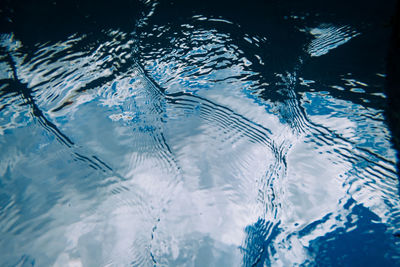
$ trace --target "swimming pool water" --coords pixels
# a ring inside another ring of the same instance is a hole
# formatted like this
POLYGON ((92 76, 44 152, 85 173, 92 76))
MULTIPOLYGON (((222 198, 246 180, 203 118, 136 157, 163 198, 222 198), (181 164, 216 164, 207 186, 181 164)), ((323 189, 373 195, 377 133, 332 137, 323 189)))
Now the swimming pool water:
POLYGON ((131 1, 130 9, 118 10, 130 20, 119 19, 114 7, 103 6, 95 18, 89 6, 77 8, 90 23, 79 24, 64 11, 69 20, 62 26, 53 13, 55 23, 32 20, 32 25, 15 15, 21 8, 10 13, 11 28, 2 32, 0 41, 0 266, 394 266, 400 263, 399 238, 400 213, 399 183, 396 168, 397 161, 384 111, 386 103, 385 82, 385 60, 391 28, 386 26, 394 5, 386 6, 358 1, 329 3, 272 1, 268 4, 227 2, 143 1, 136 4, 131 1), (20 28, 38 30, 31 36, 20 28))

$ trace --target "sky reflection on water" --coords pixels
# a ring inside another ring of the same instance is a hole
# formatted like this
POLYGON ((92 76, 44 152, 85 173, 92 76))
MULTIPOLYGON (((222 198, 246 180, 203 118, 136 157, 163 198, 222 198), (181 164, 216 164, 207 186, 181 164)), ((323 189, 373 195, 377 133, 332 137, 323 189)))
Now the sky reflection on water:
MULTIPOLYGON (((77 33, 58 41, 38 42, 32 48, 12 33, 2 33, 0 65, 0 237, 1 265, 12 266, 274 266, 315 265, 396 265, 399 261, 399 200, 396 158, 383 112, 385 100, 383 67, 371 54, 371 66, 358 64, 359 37, 374 37, 362 22, 348 23, 306 14, 278 14, 264 18, 265 30, 251 31, 233 18, 187 11, 176 17, 167 4, 145 0, 143 14, 129 31, 118 29, 103 29, 95 33, 77 33)), ((386 51, 380 46, 373 53, 383 55, 386 51)))

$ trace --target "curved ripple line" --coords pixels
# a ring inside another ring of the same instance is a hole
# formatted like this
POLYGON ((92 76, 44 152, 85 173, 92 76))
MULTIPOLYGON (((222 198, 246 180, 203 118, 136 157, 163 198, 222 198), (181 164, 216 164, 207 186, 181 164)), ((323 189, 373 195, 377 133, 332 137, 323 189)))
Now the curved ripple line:
POLYGON ((263 126, 253 122, 241 115, 228 108, 204 98, 187 93, 179 92, 181 93, 166 94, 167 101, 175 106, 184 108, 198 112, 203 119, 216 122, 224 129, 235 129, 240 133, 249 138, 251 141, 265 145, 270 148, 272 147, 270 136, 271 131, 263 126))
POLYGON ((276 185, 272 185, 274 181, 279 179, 286 170, 286 164, 285 157, 287 150, 287 146, 282 146, 278 147, 270 137, 271 131, 263 126, 256 123, 235 112, 231 109, 202 97, 183 92, 166 94, 164 89, 150 78, 143 68, 139 65, 140 70, 149 84, 146 88, 152 87, 151 91, 155 92, 163 96, 168 104, 172 105, 171 110, 184 109, 193 112, 203 119, 220 127, 224 131, 222 136, 227 136, 238 135, 237 139, 245 139, 249 141, 267 147, 278 158, 274 166, 260 181, 261 184, 267 184, 270 188, 265 195, 261 203, 267 207, 264 211, 269 221, 274 224, 278 223, 276 219, 279 212, 279 202, 277 193, 273 193, 277 190, 276 185), (267 203, 271 204, 268 207, 267 203))
POLYGON ((311 29, 310 32, 315 38, 309 45, 307 51, 312 57, 316 57, 321 56, 327 54, 330 50, 334 49, 343 44, 347 42, 351 39, 359 35, 360 34, 353 30, 348 26, 337 27, 328 25, 322 25, 318 27, 311 29))
POLYGON ((2 82, 7 82, 10 86, 11 90, 20 95, 30 107, 32 116, 37 119, 37 120, 42 127, 50 133, 53 134, 60 143, 71 149, 75 149, 71 153, 75 158, 75 159, 80 161, 87 162, 90 167, 106 172, 111 171, 113 175, 114 173, 111 167, 97 157, 95 156, 84 156, 78 152, 78 148, 74 142, 67 136, 58 129, 57 126, 47 119, 43 113, 43 112, 38 106, 32 96, 31 91, 26 84, 21 82, 18 77, 16 66, 15 62, 11 54, 8 51, 7 54, 6 59, 12 71, 14 79, 9 79, 2 82))
POLYGON ((343 186, 346 190, 347 198, 355 195, 364 197, 357 200, 366 205, 370 204, 373 212, 379 215, 384 222, 387 223, 392 232, 396 232, 400 224, 400 218, 394 216, 400 208, 400 202, 397 189, 398 180, 394 162, 365 148, 358 146, 355 142, 344 137, 331 130, 327 127, 318 124, 309 120, 301 106, 294 91, 294 79, 289 77, 289 79, 283 77, 283 80, 287 85, 289 92, 290 100, 286 102, 290 105, 289 109, 292 116, 290 120, 292 125, 295 120, 297 125, 302 125, 302 128, 294 127, 295 131, 301 135, 306 136, 307 140, 314 142, 321 148, 325 149, 325 153, 334 160, 336 155, 344 163, 350 163, 352 167, 346 173, 345 177, 341 178, 343 182, 343 186), (372 200, 383 204, 378 207, 373 204, 372 200), (380 191, 376 190, 376 185, 380 185, 380 191), (389 202, 384 199, 393 199, 389 202), (369 195, 368 199, 364 198, 369 195))

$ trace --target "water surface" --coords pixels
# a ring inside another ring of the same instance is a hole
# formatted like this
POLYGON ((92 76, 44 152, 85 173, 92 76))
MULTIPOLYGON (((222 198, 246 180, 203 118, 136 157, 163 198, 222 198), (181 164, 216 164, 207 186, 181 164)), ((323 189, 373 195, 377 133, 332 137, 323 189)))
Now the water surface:
POLYGON ((288 6, 275 4, 234 7, 168 2, 145 1, 131 10, 140 14, 130 25, 97 28, 32 42, 12 31, 1 34, 0 88, 0 266, 333 266, 394 266, 399 263, 399 197, 396 158, 384 113, 386 98, 384 90, 386 45, 391 30, 382 25, 390 10, 377 10, 371 5, 357 17, 349 11, 316 5, 288 6), (374 10, 376 17, 368 16, 374 10))

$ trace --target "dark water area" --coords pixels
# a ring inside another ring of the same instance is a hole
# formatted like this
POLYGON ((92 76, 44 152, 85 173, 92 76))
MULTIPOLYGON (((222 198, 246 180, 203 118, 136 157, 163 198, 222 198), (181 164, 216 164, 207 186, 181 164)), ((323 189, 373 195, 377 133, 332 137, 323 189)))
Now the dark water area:
POLYGON ((390 47, 393 42, 395 1, 119 1, 7 1, 0 7, 0 266, 398 266, 400 262, 400 201, 395 144, 396 126, 391 78, 396 74, 387 67, 392 58, 390 47))

